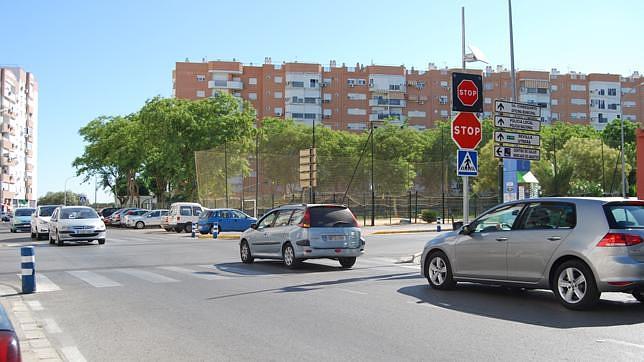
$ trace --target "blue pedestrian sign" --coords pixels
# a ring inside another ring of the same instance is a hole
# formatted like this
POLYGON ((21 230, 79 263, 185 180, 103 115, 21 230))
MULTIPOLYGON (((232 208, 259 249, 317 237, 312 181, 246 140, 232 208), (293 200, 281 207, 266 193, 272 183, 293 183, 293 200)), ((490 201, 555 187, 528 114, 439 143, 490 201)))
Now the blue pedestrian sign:
POLYGON ((478 176, 478 155, 477 151, 473 150, 465 150, 459 149, 457 152, 457 176, 478 176))

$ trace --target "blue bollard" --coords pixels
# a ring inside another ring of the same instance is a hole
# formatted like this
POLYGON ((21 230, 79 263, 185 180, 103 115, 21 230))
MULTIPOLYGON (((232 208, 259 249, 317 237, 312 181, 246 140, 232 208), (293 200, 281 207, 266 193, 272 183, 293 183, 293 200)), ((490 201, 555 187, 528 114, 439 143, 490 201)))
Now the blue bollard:
POLYGON ((192 226, 191 237, 194 238, 196 237, 196 230, 197 224, 194 222, 192 222, 192 226))
POLYGON ((441 225, 439 224, 437 224, 436 232, 437 230, 437 232, 441 232, 441 225))
POLYGON ((25 247, 21 247, 21 268, 22 290, 22 294, 28 294, 36 292, 35 267, 35 261, 34 246, 27 246, 25 247))
POLYGON ((213 239, 217 239, 218 237, 218 223, 213 223, 212 230, 212 237, 213 239))

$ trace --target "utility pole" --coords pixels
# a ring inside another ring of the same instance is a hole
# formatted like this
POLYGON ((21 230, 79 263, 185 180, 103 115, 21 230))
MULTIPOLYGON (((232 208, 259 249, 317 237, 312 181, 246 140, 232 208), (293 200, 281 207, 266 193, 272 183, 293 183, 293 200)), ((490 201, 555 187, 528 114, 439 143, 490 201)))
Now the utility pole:
POLYGON ((440 128, 441 134, 441 182, 442 204, 442 218, 441 220, 444 224, 444 220, 446 220, 445 207, 445 175, 444 152, 444 136, 443 127, 440 128))
POLYGON ((621 125, 621 142, 620 140, 621 148, 621 156, 620 154, 621 160, 621 189, 622 197, 625 198, 626 196, 626 182, 625 169, 624 146, 624 119, 619 116, 621 115, 617 115, 617 118, 620 119, 621 125))
POLYGON ((374 172, 374 155, 375 151, 374 140, 375 133, 374 132, 374 124, 375 123, 371 122, 371 131, 370 129, 371 135, 371 226, 375 226, 375 193, 374 172))
MULTIPOLYGON (((463 186, 463 224, 466 225, 469 223, 469 176, 462 176, 463 186)), ((462 7, 461 10, 462 39, 462 68, 464 72, 466 68, 465 40, 465 16, 464 7, 462 7)))
POLYGON ((228 202, 229 204, 228 189, 228 175, 227 173, 228 169, 227 165, 228 161, 227 152, 227 141, 225 141, 224 144, 224 159, 225 167, 224 171, 225 183, 225 204, 227 209, 229 207, 228 202))
POLYGON ((259 193, 259 121, 260 120, 256 119, 256 129, 255 152, 255 198, 254 217, 258 219, 258 205, 259 199, 258 201, 259 193))

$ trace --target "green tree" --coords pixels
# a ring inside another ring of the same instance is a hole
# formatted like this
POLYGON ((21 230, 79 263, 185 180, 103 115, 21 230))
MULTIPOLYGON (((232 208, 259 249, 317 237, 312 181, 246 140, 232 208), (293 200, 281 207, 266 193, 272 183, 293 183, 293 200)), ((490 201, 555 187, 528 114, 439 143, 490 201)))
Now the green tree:
POLYGON ((473 182, 472 189, 474 193, 481 195, 490 195, 498 193, 498 167, 499 159, 494 156, 494 142, 487 142, 479 151, 478 157, 479 169, 479 173, 478 177, 473 178, 473 182))
MULTIPOLYGON (((38 199, 38 205, 63 205, 65 201, 65 191, 60 191, 58 192, 48 192, 43 196, 38 199)), ((67 191, 67 196, 66 200, 68 205, 80 205, 80 194, 75 193, 71 191, 67 191)))

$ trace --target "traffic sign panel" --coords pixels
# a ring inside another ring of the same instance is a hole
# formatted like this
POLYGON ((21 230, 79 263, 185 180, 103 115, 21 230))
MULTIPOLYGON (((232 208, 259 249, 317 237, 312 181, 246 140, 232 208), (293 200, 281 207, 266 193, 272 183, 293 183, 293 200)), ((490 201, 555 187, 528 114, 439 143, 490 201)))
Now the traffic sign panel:
POLYGON ((495 115, 494 119, 495 121, 495 127, 517 130, 532 131, 540 132, 541 125, 541 121, 533 119, 525 118, 520 118, 508 116, 495 115))
POLYGON ((457 150, 457 176, 478 176, 478 152, 474 150, 457 150))
POLYGON ((459 148, 464 149, 475 149, 481 141, 482 137, 482 128, 480 122, 474 113, 462 112, 457 114, 451 124, 451 134, 452 138, 459 148))
POLYGON ((495 144, 494 151, 494 156, 498 158, 507 158, 529 160, 540 160, 540 149, 536 148, 509 147, 495 144))
POLYGON ((452 111, 477 112, 483 112, 482 76, 480 75, 465 73, 452 73, 452 111))
POLYGON ((540 136, 538 135, 521 133, 511 132, 495 131, 494 136, 494 141, 501 143, 508 143, 525 145, 540 146, 540 136))
POLYGON ((522 116, 535 117, 541 117, 541 107, 532 104, 512 102, 508 101, 495 100, 495 111, 498 113, 513 114, 522 116))

